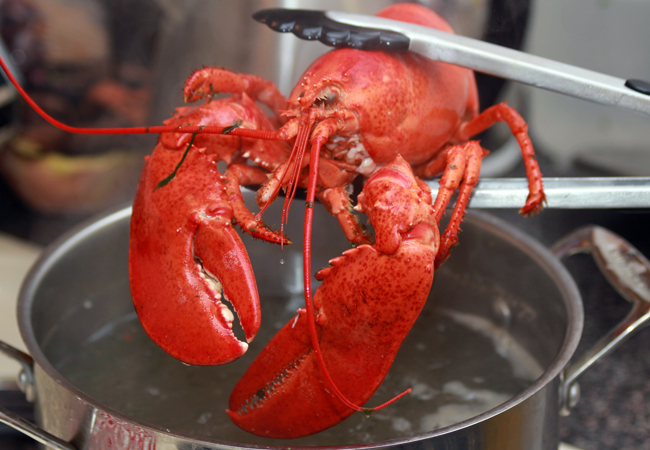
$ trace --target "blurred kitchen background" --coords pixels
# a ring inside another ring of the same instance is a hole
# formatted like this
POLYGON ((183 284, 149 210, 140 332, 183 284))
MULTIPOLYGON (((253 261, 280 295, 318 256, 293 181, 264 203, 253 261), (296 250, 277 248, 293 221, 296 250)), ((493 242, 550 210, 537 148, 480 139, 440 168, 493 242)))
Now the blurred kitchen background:
MULTIPOLYGON (((273 32, 250 19, 252 13, 262 8, 277 7, 341 10, 372 14, 393 2, 386 0, 283 1, 187 0, 0 0, 0 54, 11 62, 24 87, 45 110, 64 123, 80 127, 110 127, 158 125, 182 104, 182 85, 193 70, 208 64, 258 75, 274 81, 286 96, 308 64, 328 47, 273 32)), ((13 310, 20 280, 41 249, 75 225, 104 210, 127 204, 132 198, 144 157, 154 147, 157 136, 115 136, 73 135, 54 128, 35 114, 5 82, 0 88, 0 275, 0 338, 21 348, 13 310)), ((620 77, 650 80, 650 2, 642 0, 421 0, 449 21, 458 33, 620 77)), ((525 117, 545 176, 650 176, 650 129, 647 118, 477 74, 482 109, 506 98, 525 117)), ((583 379, 584 397, 572 415, 562 421, 562 439, 586 449, 650 449, 650 352, 640 343, 650 335, 643 332, 583 379)), ((591 221, 615 230, 649 256, 650 248, 648 208, 632 211, 548 210, 533 219, 521 220, 514 211, 493 211, 549 245, 575 227, 591 221)), ((585 297, 587 316, 585 345, 599 337, 627 308, 593 273, 593 268, 575 269, 585 297)), ((497 126, 480 138, 492 153, 484 164, 483 177, 524 176, 521 158, 505 126, 497 126)), ((10 397, 28 417, 31 411, 17 399, 11 379, 18 370, 12 366, 0 374, 0 397, 10 397)), ((23 441, 2 427, 0 448, 4 439, 23 441)))

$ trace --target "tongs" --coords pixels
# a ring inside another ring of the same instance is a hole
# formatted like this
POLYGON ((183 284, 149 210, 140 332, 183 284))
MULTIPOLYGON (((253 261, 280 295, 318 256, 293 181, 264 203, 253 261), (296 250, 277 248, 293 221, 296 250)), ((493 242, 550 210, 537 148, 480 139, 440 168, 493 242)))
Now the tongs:
MULTIPOLYGON (((435 60, 467 67, 473 70, 544 89, 650 116, 650 82, 637 79, 622 79, 481 41, 417 25, 371 16, 335 11, 296 10, 276 8, 259 11, 252 17, 279 32, 291 32, 301 39, 319 41, 331 47, 366 50, 381 49, 387 51, 413 51, 435 60)), ((603 178, 543 178, 549 208, 650 208, 650 177, 607 177, 603 178)), ((487 208, 509 208, 518 206, 526 196, 526 179, 483 179, 477 186, 469 206, 487 208)), ((438 188, 434 182, 432 188, 438 188)))

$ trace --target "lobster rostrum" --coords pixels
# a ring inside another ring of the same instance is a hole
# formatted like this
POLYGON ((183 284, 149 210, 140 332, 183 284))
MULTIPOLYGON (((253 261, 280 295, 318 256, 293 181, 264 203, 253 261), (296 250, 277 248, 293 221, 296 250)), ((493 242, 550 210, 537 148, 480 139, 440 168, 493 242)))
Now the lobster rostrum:
MULTIPOLYGON (((469 139, 499 121, 507 122, 521 148, 529 181, 529 197, 520 212, 526 216, 542 209, 544 198, 541 176, 523 118, 503 102, 478 113, 478 100, 473 73, 468 69, 433 61, 415 54, 339 49, 322 56, 309 67, 286 101, 271 83, 257 77, 207 67, 196 71, 187 81, 184 92, 186 101, 207 100, 198 106, 179 108, 173 118, 158 127, 88 130, 69 127, 48 117, 49 122, 68 131, 82 133, 161 133, 158 144, 145 163, 134 202, 129 257, 130 281, 135 308, 148 335, 168 353, 186 363, 203 365, 227 363, 241 356, 248 346, 232 334, 233 315, 221 300, 229 300, 239 317, 247 342, 253 339, 260 325, 259 298, 248 255, 232 224, 239 224, 245 232, 273 243, 290 243, 282 233, 270 229, 243 204, 239 185, 261 185, 256 202, 263 208, 276 198, 281 188, 287 190, 283 220, 297 186, 307 189, 304 240, 305 309, 280 330, 247 371, 232 393, 229 413, 236 425, 261 436, 291 438, 316 433, 343 420, 370 398, 384 378, 401 344, 427 299, 434 272, 455 244, 466 206, 486 151, 469 139), (311 300, 311 221, 316 197, 337 217, 347 238, 358 247, 331 261, 332 266, 316 273, 322 284, 311 300), (366 214, 375 231, 374 237, 357 221, 348 192, 351 183, 357 176, 370 177, 358 199, 357 211, 366 214), (445 233, 437 231, 440 220, 456 189, 459 195, 445 233), (429 188, 416 177, 429 178, 442 173, 439 192, 433 205, 429 188), (255 103, 264 103, 278 116, 270 120, 255 103), (228 99, 215 99, 215 92, 233 93, 228 99), (228 165, 223 175, 216 166, 220 160, 228 165)), ((396 4, 377 15, 453 32, 447 23, 427 8, 412 4, 396 4)), ((29 99, 36 111, 46 114, 29 99)))

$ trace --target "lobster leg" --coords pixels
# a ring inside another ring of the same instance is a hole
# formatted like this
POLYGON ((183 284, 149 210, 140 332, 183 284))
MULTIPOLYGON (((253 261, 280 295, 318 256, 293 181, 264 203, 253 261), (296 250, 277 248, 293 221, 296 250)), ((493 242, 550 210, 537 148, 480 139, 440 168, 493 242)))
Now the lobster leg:
POLYGON ((329 212, 336 217, 348 240, 355 245, 370 244, 372 240, 363 226, 352 212, 352 205, 347 191, 343 187, 327 188, 324 191, 317 193, 317 197, 326 207, 329 212))
POLYGON ((193 72, 185 83, 184 90, 184 98, 186 102, 193 102, 205 97, 211 98, 217 94, 225 92, 235 94, 246 93, 255 101, 259 101, 268 106, 278 116, 280 110, 286 109, 287 101, 273 83, 255 75, 243 74, 238 74, 224 69, 212 67, 205 67, 193 72))
POLYGON ((507 124, 520 146, 527 174, 529 186, 529 194, 526 203, 519 211, 524 216, 534 215, 542 210, 546 199, 543 190, 542 177, 527 130, 527 124, 518 112, 503 102, 488 108, 471 120, 461 125, 456 137, 458 141, 465 141, 490 127, 495 123, 501 121, 507 124))
POLYGON ((454 192, 458 189, 459 193, 449 222, 441 238, 440 246, 435 262, 436 270, 446 260, 450 253, 451 247, 457 244, 460 228, 471 193, 478 181, 482 159, 486 154, 477 141, 469 141, 465 144, 452 146, 447 153, 447 167, 442 176, 439 183, 440 187, 438 195, 434 203, 435 221, 439 222, 454 192))
POLYGON ((287 185, 291 180, 291 174, 297 171, 302 171, 308 164, 308 160, 303 159, 299 161, 294 161, 290 159, 277 167, 270 175, 266 183, 258 189, 256 200, 258 205, 262 208, 276 200, 278 194, 281 188, 287 185))
MULTIPOLYGON (((356 245, 367 244, 373 241, 352 211, 352 207, 348 192, 343 186, 347 186, 356 175, 348 172, 342 171, 332 164, 326 158, 320 158, 318 165, 326 170, 319 170, 318 176, 320 185, 326 185, 322 180, 321 176, 323 172, 327 173, 339 172, 327 179, 336 187, 320 189, 314 194, 324 205, 330 214, 334 215, 337 219, 348 240, 356 245)), ((268 182, 258 190, 257 203, 261 208, 275 200, 280 187, 289 181, 289 177, 285 176, 285 172, 291 172, 292 162, 287 162, 279 167, 271 175, 268 182)), ((299 169, 303 170, 310 162, 306 157, 299 169)), ((307 183, 302 177, 298 183, 303 186, 307 183)))
POLYGON ((264 183, 267 179, 266 173, 255 167, 243 164, 234 164, 229 166, 225 174, 226 182, 226 189, 228 193, 230 204, 233 210, 234 221, 247 233, 254 237, 270 242, 280 244, 291 244, 291 242, 286 236, 271 229, 261 221, 258 217, 254 216, 244 203, 243 197, 241 192, 240 185, 259 185, 264 183))
POLYGON ((414 169, 415 173, 424 177, 429 178, 438 173, 442 173, 439 183, 439 190, 433 206, 436 222, 439 223, 456 190, 459 191, 452 215, 445 231, 441 236, 440 248, 436 260, 436 269, 448 258, 451 248, 458 243, 458 233, 464 216, 471 192, 477 183, 480 174, 481 160, 489 153, 479 145, 479 141, 469 141, 463 144, 451 145, 429 162, 414 169))
MULTIPOLYGON (((416 181, 408 165, 399 156, 395 163, 381 169, 369 179, 359 199, 359 209, 367 214, 378 233, 386 236, 387 248, 393 248, 392 253, 384 253, 380 247, 363 245, 345 252, 330 262, 332 266, 318 272, 316 277, 323 281, 314 296, 316 330, 323 358, 333 382, 351 402, 362 405, 369 399, 384 379, 401 343, 417 318, 427 298, 433 277, 433 262, 438 246, 439 236, 433 217, 430 192, 416 181)), ((232 393, 228 414, 237 425, 252 433, 266 437, 291 438, 312 434, 335 425, 354 412, 336 396, 319 363, 310 336, 307 312, 301 309, 275 336, 251 365, 232 393)))

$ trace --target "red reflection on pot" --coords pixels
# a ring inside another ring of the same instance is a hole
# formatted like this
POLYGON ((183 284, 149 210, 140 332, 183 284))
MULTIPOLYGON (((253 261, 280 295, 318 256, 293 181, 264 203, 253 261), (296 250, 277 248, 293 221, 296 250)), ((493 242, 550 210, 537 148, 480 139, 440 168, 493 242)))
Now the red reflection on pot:
POLYGON ((155 450, 156 446, 155 437, 153 433, 133 424, 114 417, 102 411, 97 411, 95 415, 95 419, 92 427, 91 448, 95 448, 105 450, 121 449, 138 450, 155 450))

